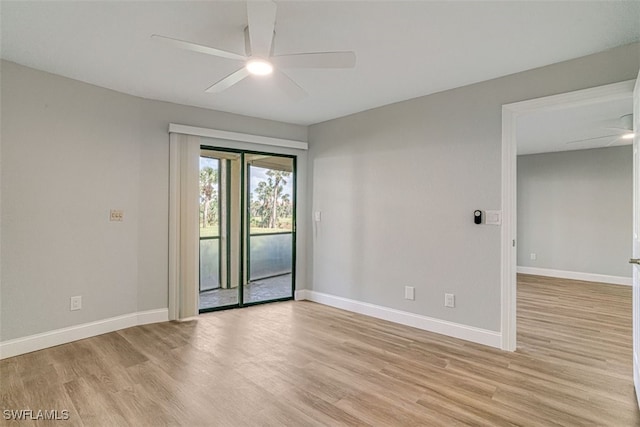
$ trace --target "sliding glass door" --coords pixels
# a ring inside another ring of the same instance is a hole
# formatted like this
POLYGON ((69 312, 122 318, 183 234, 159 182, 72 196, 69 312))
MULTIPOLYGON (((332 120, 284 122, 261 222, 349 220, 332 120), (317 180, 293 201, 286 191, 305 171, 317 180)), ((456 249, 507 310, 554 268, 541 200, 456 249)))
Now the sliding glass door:
POLYGON ((199 306, 201 312, 292 298, 295 285, 295 157, 261 153, 225 150, 203 147, 200 160, 200 295, 199 306))
POLYGON ((248 201, 247 208, 248 228, 246 269, 248 280, 244 292, 244 301, 248 303, 265 301, 292 297, 292 283, 294 260, 294 233, 295 193, 294 158, 259 154, 246 154, 248 201))

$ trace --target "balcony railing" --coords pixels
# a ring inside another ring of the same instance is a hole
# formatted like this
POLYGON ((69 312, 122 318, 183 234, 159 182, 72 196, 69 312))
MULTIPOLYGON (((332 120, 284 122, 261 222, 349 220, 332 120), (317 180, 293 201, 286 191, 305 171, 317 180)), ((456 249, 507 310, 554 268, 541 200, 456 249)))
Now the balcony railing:
POLYGON ((219 236, 210 236, 206 237, 200 237, 200 292, 215 289, 220 287, 220 265, 219 261, 220 257, 219 248, 220 250, 219 240, 219 236))
MULTIPOLYGON (((270 277, 292 273, 292 232, 288 232, 250 234, 249 241, 250 281, 254 281, 270 277)), ((220 248, 218 236, 200 237, 200 292, 220 288, 220 248)))
POLYGON ((250 264, 250 281, 286 274, 292 272, 292 234, 289 230, 288 232, 253 234, 250 235, 250 252, 249 256, 250 264))

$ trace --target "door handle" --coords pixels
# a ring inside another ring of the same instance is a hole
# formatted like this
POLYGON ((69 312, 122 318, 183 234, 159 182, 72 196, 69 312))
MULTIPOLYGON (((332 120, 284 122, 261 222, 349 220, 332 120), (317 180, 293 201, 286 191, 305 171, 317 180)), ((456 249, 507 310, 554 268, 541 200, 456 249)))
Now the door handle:
POLYGON ((630 264, 640 264, 640 259, 635 259, 631 258, 629 261, 630 264))

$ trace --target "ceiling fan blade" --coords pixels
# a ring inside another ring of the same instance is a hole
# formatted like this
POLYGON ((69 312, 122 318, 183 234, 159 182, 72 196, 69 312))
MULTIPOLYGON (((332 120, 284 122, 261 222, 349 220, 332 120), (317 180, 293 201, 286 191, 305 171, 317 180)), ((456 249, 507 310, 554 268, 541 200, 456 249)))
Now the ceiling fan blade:
POLYGON ((582 139, 570 141, 565 143, 566 145, 580 143, 584 142, 597 140, 614 137, 618 137, 620 135, 615 134, 613 135, 607 135, 596 137, 582 139))
POLYGON ((219 93, 225 90, 247 77, 249 73, 245 67, 243 67, 222 79, 211 86, 204 91, 210 93, 219 93))
POLYGON ((251 55, 267 59, 270 55, 274 32, 276 15, 276 4, 270 1, 248 1, 247 6, 248 28, 251 51, 251 55))
POLYGON ((623 140, 624 139, 620 137, 616 137, 618 138, 615 138, 610 142, 605 146, 607 147, 611 146, 613 145, 623 140))
POLYGON ((222 50, 190 42, 180 40, 159 35, 154 34, 151 37, 155 40, 183 49, 190 50, 196 52, 230 59, 243 61, 247 59, 245 56, 222 50))
POLYGON ((292 79, 286 74, 280 70, 277 70, 277 75, 279 76, 277 84, 280 89, 291 99, 295 101, 302 99, 308 96, 308 93, 292 79))
POLYGON ((287 68, 354 68, 356 61, 356 56, 354 52, 350 51, 345 51, 341 52, 327 52, 307 53, 284 55, 275 56, 271 58, 272 63, 278 67, 287 68))
POLYGON ((619 131, 624 132, 630 132, 631 130, 630 128, 616 127, 607 127, 603 129, 619 131))
POLYGON ((597 122, 601 128, 607 129, 622 130, 630 131, 633 126, 633 114, 626 114, 616 118, 602 120, 597 122))

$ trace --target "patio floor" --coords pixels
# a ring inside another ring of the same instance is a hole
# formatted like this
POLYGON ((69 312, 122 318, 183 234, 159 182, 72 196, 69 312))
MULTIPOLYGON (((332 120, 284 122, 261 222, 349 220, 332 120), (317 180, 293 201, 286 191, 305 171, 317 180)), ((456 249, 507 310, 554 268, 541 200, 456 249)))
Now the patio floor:
MULTIPOLYGON (((292 296, 292 287, 291 285, 292 277, 291 273, 279 276, 255 281, 250 283, 244 287, 244 303, 258 302, 290 297, 292 296)), ((227 306, 232 306, 238 304, 238 288, 224 289, 220 288, 201 292, 199 300, 199 309, 203 309, 227 306)))

